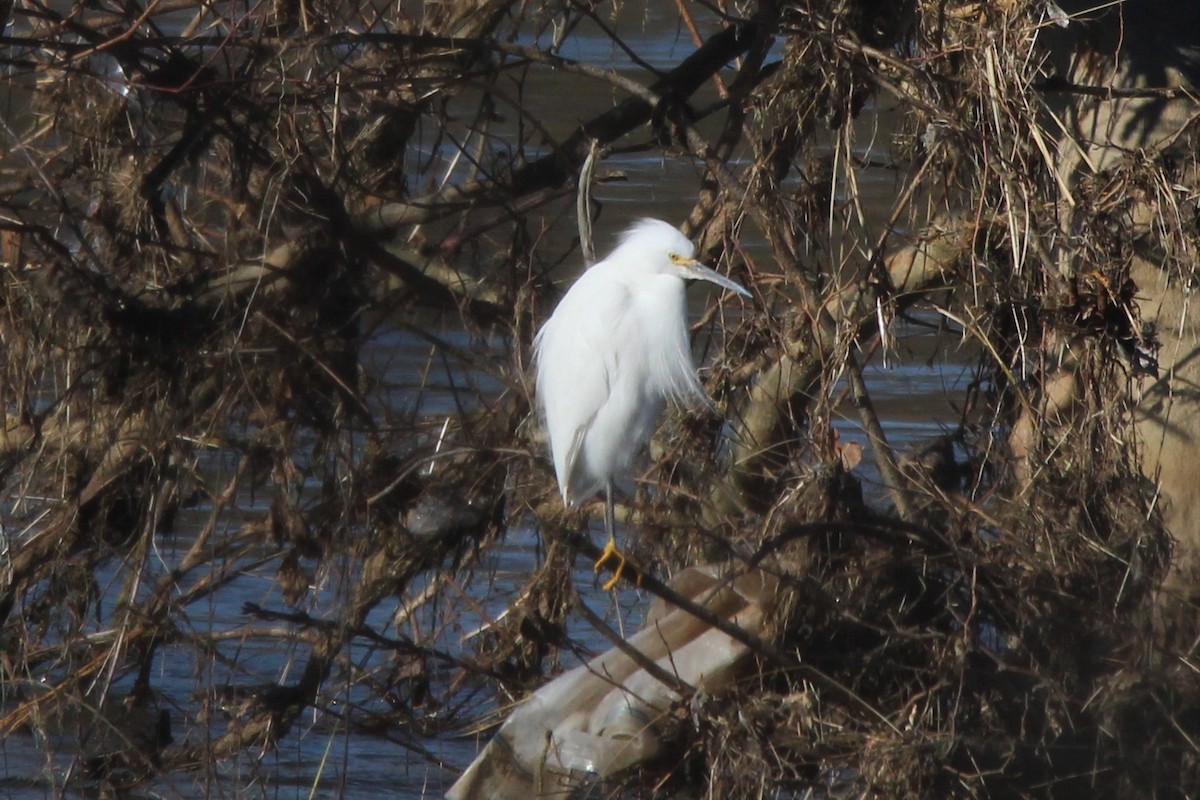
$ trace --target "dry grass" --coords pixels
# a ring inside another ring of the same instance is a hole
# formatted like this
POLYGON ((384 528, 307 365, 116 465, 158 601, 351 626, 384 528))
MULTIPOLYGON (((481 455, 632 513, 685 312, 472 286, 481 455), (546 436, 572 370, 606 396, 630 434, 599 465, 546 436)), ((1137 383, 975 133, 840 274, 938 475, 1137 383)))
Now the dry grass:
POLYGON ((515 29, 548 32, 629 15, 579 4, 535 11, 513 2, 438 3, 421 19, 333 3, 260 9, 237 21, 206 10, 104 11, 82 3, 70 18, 37 4, 15 2, 4 65, 14 111, 4 124, 0 381, 4 556, 0 575, 5 731, 53 731, 80 714, 115 732, 83 744, 54 785, 120 791, 185 774, 219 782, 219 764, 294 737, 312 708, 338 718, 357 735, 442 736, 471 724, 489 697, 506 704, 539 687, 573 649, 572 536, 582 522, 560 508, 531 413, 523 358, 552 297, 550 270, 575 262, 575 180, 595 138, 610 158, 641 152, 697 170, 701 188, 688 224, 711 259, 758 293, 759 303, 741 319, 705 317, 716 338, 707 385, 731 421, 672 418, 654 449, 653 490, 637 501, 638 559, 665 571, 702 560, 750 560, 779 575, 786 589, 766 645, 734 692, 692 696, 672 713, 670 756, 602 788, 630 796, 1185 797, 1200 791, 1194 605, 1165 606, 1160 587, 1174 556, 1151 483, 1138 469, 1131 386, 1155 366, 1156 330, 1141 319, 1132 265, 1149 252, 1172 281, 1190 283, 1197 250, 1194 149, 1167 157, 1146 149, 1084 180, 1060 174, 1039 46, 1044 3, 757 3, 725 23, 694 7, 706 43, 672 72, 613 74, 511 41, 515 29), (943 321, 945 343, 968 337, 981 352, 946 463, 905 460, 890 444, 862 368, 868 352, 895 353, 894 320, 914 312, 943 321), (537 565, 503 615, 455 652, 445 644, 468 620, 489 621, 484 604, 505 532, 533 524, 542 537, 537 565), (591 119, 572 132, 550 131, 522 93, 549 73, 570 73, 601 88, 591 119), (833 428, 838 414, 852 414, 868 435, 887 503, 864 502, 855 454, 833 428), (896 181, 890 208, 870 208, 863 185, 885 173, 896 181), (163 684, 165 658, 192 664, 189 691, 163 684), (1065 364, 1073 386, 1068 403, 1052 399, 1065 364), (379 369, 379 352, 413 357, 379 369), (894 136, 870 122, 896 119, 894 136))

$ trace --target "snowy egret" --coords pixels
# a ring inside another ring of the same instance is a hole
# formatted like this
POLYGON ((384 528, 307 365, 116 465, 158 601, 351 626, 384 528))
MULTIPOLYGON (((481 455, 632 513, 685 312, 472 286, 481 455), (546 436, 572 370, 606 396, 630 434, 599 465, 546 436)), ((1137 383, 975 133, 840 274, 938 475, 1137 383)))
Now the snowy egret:
POLYGON ((751 296, 742 286, 696 261, 693 243, 677 229, 661 220, 642 219, 626 230, 609 256, 585 271, 564 296, 535 338, 536 390, 548 431, 554 466, 564 503, 572 508, 604 489, 607 543, 596 569, 613 556, 620 562, 606 590, 617 584, 626 561, 614 542, 613 484, 627 475, 636 456, 652 434, 668 399, 685 406, 712 407, 696 375, 689 344, 685 280, 705 280, 747 297, 751 296))

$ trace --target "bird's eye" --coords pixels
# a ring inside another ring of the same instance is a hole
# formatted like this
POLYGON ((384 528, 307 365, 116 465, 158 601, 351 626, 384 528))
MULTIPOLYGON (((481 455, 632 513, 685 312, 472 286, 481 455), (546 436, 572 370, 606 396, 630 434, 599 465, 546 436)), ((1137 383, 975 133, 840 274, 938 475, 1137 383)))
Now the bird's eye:
POLYGON ((670 253, 669 257, 671 261, 677 264, 680 264, 688 260, 676 253, 670 253))

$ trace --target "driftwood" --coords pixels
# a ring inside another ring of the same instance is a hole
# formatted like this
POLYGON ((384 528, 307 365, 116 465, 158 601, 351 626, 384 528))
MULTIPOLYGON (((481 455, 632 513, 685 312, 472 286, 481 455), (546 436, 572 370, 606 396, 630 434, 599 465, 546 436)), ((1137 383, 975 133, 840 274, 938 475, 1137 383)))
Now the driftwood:
MULTIPOLYGON (((446 795, 452 799, 491 798, 514 800, 585 787, 660 756, 671 745, 672 731, 681 725, 677 715, 697 693, 716 693, 730 688, 751 649, 721 630, 711 628, 688 611, 659 601, 652 607, 640 631, 616 647, 546 684, 515 709, 482 752, 446 795)), ((671 589, 752 636, 762 635, 769 608, 777 601, 778 581, 764 573, 724 576, 714 567, 692 567, 673 578, 671 589)))
MULTIPOLYGON (((42 749, 62 792, 169 793, 179 778, 237 793, 321 736, 346 735, 335 750, 350 791, 361 735, 423 761, 447 788, 467 763, 443 764, 421 741, 483 726, 611 645, 598 662, 630 669, 624 687, 602 687, 616 709, 633 687, 674 730, 625 731, 654 758, 610 762, 605 788, 635 796, 773 796, 781 793, 905 797, 1175 796, 1198 788, 1194 640, 1194 363, 1188 300, 1196 254, 1193 117, 1195 15, 1178 1, 1122 11, 1063 2, 681 4, 661 9, 478 0, 407 5, 267 4, 240 12, 172 0, 138 6, 0 4, 4 73, 14 86, 0 150, 0 482, 0 607, 5 645, 0 729, 14 745, 42 749), (621 175, 649 181, 716 267, 756 291, 753 305, 707 309, 696 329, 706 385, 725 418, 669 417, 624 514, 623 540, 647 593, 674 604, 673 622, 720 640, 720 679, 711 683, 629 645, 573 586, 591 577, 585 516, 561 508, 531 410, 527 344, 590 233, 572 215, 595 170, 592 230, 602 240, 633 211, 608 199, 621 175), (898 320, 925 326, 938 354, 967 340, 974 360, 906 455, 876 392, 870 358, 904 359, 898 320), (701 562, 770 578, 772 601, 744 628, 666 578, 701 562), (655 67, 637 43, 672 39, 676 23, 697 46, 655 67), (582 30, 630 65, 566 58, 582 30), (573 92, 570 117, 547 125, 544 79, 573 92), (84 741, 89 716, 113 736, 84 741)), ((310 772, 317 792, 330 764, 323 756, 310 772)))

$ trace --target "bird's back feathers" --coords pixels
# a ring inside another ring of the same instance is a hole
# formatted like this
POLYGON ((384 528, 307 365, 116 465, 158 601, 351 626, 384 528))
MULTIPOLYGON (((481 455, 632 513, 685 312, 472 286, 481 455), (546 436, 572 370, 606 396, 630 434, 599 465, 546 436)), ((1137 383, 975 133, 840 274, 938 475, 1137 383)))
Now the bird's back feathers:
POLYGON ((570 288, 535 338, 536 391, 546 424, 559 486, 566 504, 576 505, 630 471, 633 461, 652 434, 667 400, 696 407, 710 405, 697 378, 690 351, 684 283, 670 257, 692 258, 693 247, 690 241, 668 223, 643 219, 626 231, 611 254, 584 272, 570 288))

